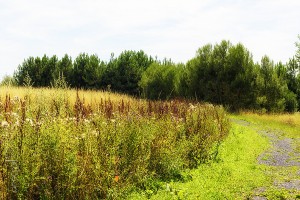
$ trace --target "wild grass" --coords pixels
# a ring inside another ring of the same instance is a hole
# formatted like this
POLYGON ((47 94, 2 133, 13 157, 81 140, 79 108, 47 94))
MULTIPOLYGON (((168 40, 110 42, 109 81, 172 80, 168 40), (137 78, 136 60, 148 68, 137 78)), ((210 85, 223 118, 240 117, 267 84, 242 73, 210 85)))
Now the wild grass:
MULTIPOLYGON (((153 195, 151 199, 233 199, 251 199, 257 188, 272 186, 271 178, 264 173, 265 167, 257 164, 257 158, 263 151, 269 147, 269 143, 267 139, 263 137, 253 130, 249 128, 234 124, 233 124, 229 135, 220 146, 219 153, 216 160, 205 164, 201 164, 197 169, 186 171, 186 176, 191 179, 183 182, 173 181, 165 183, 164 189, 159 191, 156 195, 153 195)), ((141 194, 133 193, 129 199, 147 199, 147 194, 145 192, 141 194)))
POLYGON ((265 128, 266 129, 281 130, 286 136, 294 138, 300 138, 300 113, 288 114, 260 114, 249 112, 244 112, 240 114, 240 117, 246 120, 261 126, 265 128))
POLYGON ((132 191, 147 191, 154 194, 161 186, 159 181, 178 180, 185 178, 182 174, 183 170, 193 168, 217 158, 222 142, 228 135, 230 126, 225 112, 222 107, 205 104, 194 104, 183 101, 146 101, 107 92, 66 90, 45 88, 43 89, 0 87, 0 193, 2 199, 119 199, 124 198, 132 191))
MULTIPOLYGON (((62 96, 68 99, 68 101, 72 104, 74 104, 76 100, 77 96, 76 90, 75 89, 49 88, 44 88, 22 87, 0 86, 0 97, 4 98, 7 94, 9 94, 11 98, 16 97, 20 98, 24 98, 26 96, 30 96, 32 100, 33 99, 40 99, 41 95, 46 101, 62 96)), ((86 104, 93 105, 97 103, 101 98, 104 99, 109 99, 114 102, 115 101, 120 101, 118 100, 122 99, 125 101, 136 101, 138 100, 133 97, 129 96, 118 93, 104 91, 88 90, 79 90, 79 92, 80 98, 84 99, 86 104)), ((139 100, 137 101, 141 101, 143 100, 139 100)))

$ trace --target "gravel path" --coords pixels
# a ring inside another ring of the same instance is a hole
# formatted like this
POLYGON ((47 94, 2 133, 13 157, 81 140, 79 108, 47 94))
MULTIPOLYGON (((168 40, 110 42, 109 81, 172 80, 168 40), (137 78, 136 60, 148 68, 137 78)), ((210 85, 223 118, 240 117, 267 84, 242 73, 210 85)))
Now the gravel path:
POLYGON ((271 166, 300 166, 300 162, 299 157, 300 157, 300 153, 296 151, 296 145, 293 145, 299 142, 294 139, 288 138, 283 138, 279 139, 278 132, 277 134, 273 132, 265 131, 260 131, 259 133, 269 138, 272 144, 272 147, 258 157, 258 162, 259 164, 263 164, 271 166))
MULTIPOLYGON (((294 167, 299 167, 297 172, 294 176, 290 177, 286 177, 284 182, 275 180, 273 185, 277 188, 285 189, 291 191, 296 191, 300 193, 300 155, 299 148, 297 151, 297 144, 299 147, 300 141, 299 137, 298 139, 284 137, 282 132, 259 130, 258 133, 268 138, 271 142, 271 147, 259 156, 257 160, 259 164, 265 165, 272 166, 276 167, 280 172, 285 170, 285 168, 294 167)), ((250 122, 238 119, 231 119, 233 122, 243 126, 250 126, 251 124, 250 122)), ((264 200, 268 198, 261 196, 255 196, 251 198, 254 200, 264 200)), ((266 188, 257 188, 258 194, 266 190, 266 188)), ((266 173, 272 173, 271 171, 266 173)))

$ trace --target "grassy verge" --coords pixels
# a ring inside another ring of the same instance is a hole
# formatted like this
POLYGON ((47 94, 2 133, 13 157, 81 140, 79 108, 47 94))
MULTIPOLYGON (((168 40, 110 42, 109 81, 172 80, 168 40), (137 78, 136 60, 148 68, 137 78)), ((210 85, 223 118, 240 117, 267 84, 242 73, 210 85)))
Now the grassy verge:
MULTIPOLYGON (((257 157, 270 146, 268 140, 260 135, 251 128, 233 124, 229 137, 224 141, 220 147, 217 161, 201 165, 197 169, 186 172, 186 177, 191 176, 190 180, 183 182, 173 182, 165 183, 162 190, 161 190, 150 198, 154 199, 246 199, 254 195, 256 189, 258 188, 271 186, 272 182, 271 178, 265 174, 266 167, 257 164, 257 157)), ((132 194, 129 199, 140 199, 147 198, 148 194, 144 192, 139 194, 132 194)))
POLYGON ((296 138, 300 138, 300 113, 290 114, 271 114, 267 115, 267 114, 262 115, 251 113, 241 113, 243 114, 236 116, 232 116, 238 118, 243 119, 252 123, 259 127, 260 129, 281 131, 286 137, 296 138))
MULTIPOLYGON (((252 123, 254 128, 258 130, 264 130, 275 135, 279 140, 290 139, 293 150, 294 148, 294 153, 290 155, 290 159, 299 161, 300 147, 299 143, 300 139, 300 113, 290 114, 283 114, 279 115, 275 114, 269 115, 261 115, 250 113, 244 113, 238 116, 234 116, 234 118, 242 119, 252 123)), ((265 187, 259 194, 266 197, 269 199, 300 199, 299 189, 298 191, 283 185, 289 185, 294 188, 299 180, 300 166, 266 166, 266 175, 272 180, 273 184, 269 187, 265 187)))

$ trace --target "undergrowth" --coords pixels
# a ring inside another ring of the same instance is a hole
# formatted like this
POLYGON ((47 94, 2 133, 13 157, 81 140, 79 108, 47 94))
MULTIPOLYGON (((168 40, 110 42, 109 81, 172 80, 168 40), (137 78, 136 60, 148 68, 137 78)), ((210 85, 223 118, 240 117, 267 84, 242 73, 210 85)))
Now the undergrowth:
MULTIPOLYGON (((271 178, 264 173, 265 167, 257 164, 257 158, 269 145, 268 140, 249 128, 234 124, 228 137, 220 146, 218 156, 215 160, 205 164, 201 164, 197 169, 187 170, 185 176, 190 177, 190 180, 182 181, 175 181, 165 182, 162 190, 158 191, 157 195, 152 195, 152 199, 245 199, 250 198, 254 195, 255 189, 262 187, 267 187, 271 185, 271 178)), ((129 199, 147 199, 147 195, 145 192, 141 194, 133 193, 129 199)))
POLYGON ((7 88, 0 88, 0 189, 1 199, 121 199, 133 191, 145 191, 149 197, 154 195, 161 186, 161 181, 184 180, 183 170, 195 168, 201 164, 220 158, 219 149, 223 148, 221 142, 228 136, 230 125, 223 107, 206 104, 194 104, 183 101, 143 101, 125 96, 102 92, 59 89, 7 88))

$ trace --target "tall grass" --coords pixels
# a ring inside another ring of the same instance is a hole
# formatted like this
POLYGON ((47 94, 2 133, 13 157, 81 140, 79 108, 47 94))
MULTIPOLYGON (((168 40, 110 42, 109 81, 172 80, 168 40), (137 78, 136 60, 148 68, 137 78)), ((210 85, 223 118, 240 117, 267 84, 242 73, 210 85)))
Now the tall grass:
POLYGON ((229 131, 229 123, 223 108, 206 104, 193 104, 182 101, 156 102, 135 99, 131 97, 105 92, 50 89, 15 88, 0 87, 0 189, 1 199, 100 199, 104 198, 111 199, 121 198, 129 191, 133 189, 153 189, 155 180, 181 179, 181 170, 194 167, 216 157, 220 143, 227 135, 229 131))
POLYGON ((256 124, 259 124, 263 126, 267 129, 279 130, 283 131, 286 136, 295 138, 299 138, 300 136, 300 113, 288 114, 260 114, 249 112, 244 112, 240 114, 244 119, 252 122, 256 124))
POLYGON ((257 118, 261 120, 268 121, 272 122, 271 121, 281 124, 289 125, 293 127, 300 127, 300 113, 288 114, 258 114, 250 112, 242 112, 241 115, 246 116, 252 117, 253 118, 257 118))

